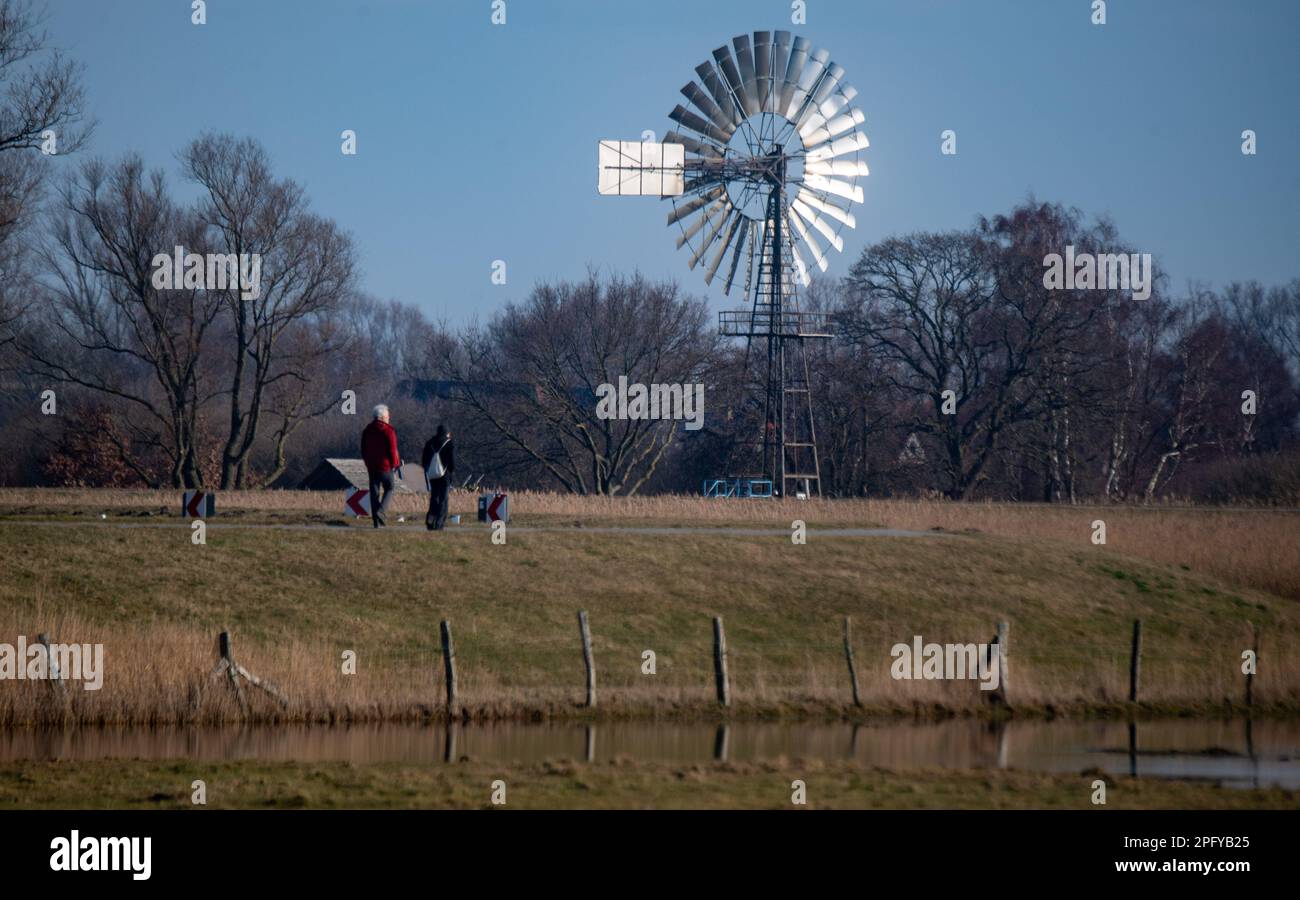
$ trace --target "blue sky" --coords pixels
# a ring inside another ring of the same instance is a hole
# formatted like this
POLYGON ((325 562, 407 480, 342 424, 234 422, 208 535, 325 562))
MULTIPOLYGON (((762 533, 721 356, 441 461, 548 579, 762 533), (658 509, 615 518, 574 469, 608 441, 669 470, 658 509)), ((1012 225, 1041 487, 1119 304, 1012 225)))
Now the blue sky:
POLYGON ((842 274, 867 244, 893 234, 966 227, 980 214, 1003 212, 1030 194, 1112 217, 1135 250, 1153 253, 1179 288, 1193 279, 1214 284, 1255 277, 1269 284, 1300 276, 1300 67, 1296 60, 1300 5, 1296 0, 1110 0, 1106 26, 1090 25, 1090 0, 807 0, 807 25, 791 26, 789 0, 507 0, 507 25, 491 25, 491 0, 208 0, 208 25, 191 25, 189 0, 137 0, 115 3, 50 0, 50 40, 86 66, 90 108, 99 124, 88 153, 113 158, 131 150, 175 174, 174 152, 206 128, 255 137, 270 150, 278 172, 304 183, 317 211, 338 220, 357 240, 366 290, 417 304, 433 317, 460 324, 524 295, 534 280, 581 276, 589 265, 677 280, 721 309, 736 305, 688 269, 658 200, 596 195, 596 148, 599 138, 638 139, 645 128, 663 135, 680 90, 714 48, 747 31, 786 28, 829 50, 856 88, 870 141, 864 201, 842 255, 832 254, 830 274, 842 274), (1258 132, 1259 155, 1242 156, 1240 134, 1247 127, 1258 132), (498 257, 508 264, 508 284, 492 286, 490 266, 498 257), (940 132, 957 131, 957 156, 940 155, 940 132), (344 128, 358 134, 357 156, 339 152, 344 128))

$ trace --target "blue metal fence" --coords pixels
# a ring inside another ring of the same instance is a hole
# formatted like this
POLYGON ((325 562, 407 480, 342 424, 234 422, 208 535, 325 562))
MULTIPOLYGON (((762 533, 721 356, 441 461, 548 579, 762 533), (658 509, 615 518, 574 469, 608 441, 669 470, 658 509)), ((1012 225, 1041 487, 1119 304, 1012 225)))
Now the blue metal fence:
POLYGON ((773 497, 773 488, 772 481, 768 479, 738 478, 721 479, 704 480, 702 492, 704 497, 733 498, 748 498, 755 499, 773 497))

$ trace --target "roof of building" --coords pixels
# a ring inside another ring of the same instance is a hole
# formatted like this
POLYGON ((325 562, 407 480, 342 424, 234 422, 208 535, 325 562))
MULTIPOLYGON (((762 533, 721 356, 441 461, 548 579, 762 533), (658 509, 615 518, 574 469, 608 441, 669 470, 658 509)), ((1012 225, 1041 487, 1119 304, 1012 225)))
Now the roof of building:
MULTIPOLYGON (((326 458, 299 483, 299 489, 318 490, 344 490, 350 487, 365 489, 369 484, 368 474, 363 459, 326 458)), ((406 493, 428 493, 423 471, 417 462, 406 462, 400 469, 399 476, 394 482, 396 491, 406 493)))

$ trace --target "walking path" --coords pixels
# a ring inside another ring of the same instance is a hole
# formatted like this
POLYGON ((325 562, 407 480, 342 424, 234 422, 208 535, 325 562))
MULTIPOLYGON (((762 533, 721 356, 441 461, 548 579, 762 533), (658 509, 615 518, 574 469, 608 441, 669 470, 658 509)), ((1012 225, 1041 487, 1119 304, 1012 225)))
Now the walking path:
MULTIPOLYGON (((669 526, 543 526, 509 525, 509 533, 575 533, 654 535, 669 536, 682 534, 751 537, 778 536, 789 538, 792 531, 788 528, 669 526)), ((94 520, 80 521, 28 519, 0 519, 0 527, 83 527, 142 529, 152 528, 191 529, 190 521, 154 522, 133 522, 94 520)), ((369 524, 245 523, 234 521, 207 521, 208 530, 246 529, 337 532, 344 531, 376 532, 369 524)), ((936 531, 914 531, 886 528, 810 528, 807 533, 821 537, 878 538, 954 538, 962 535, 936 531)), ((388 531, 425 532, 424 524, 417 522, 386 526, 388 531)), ((449 533, 470 532, 475 525, 448 526, 449 533)), ((485 528, 480 530, 485 536, 491 533, 485 528)))

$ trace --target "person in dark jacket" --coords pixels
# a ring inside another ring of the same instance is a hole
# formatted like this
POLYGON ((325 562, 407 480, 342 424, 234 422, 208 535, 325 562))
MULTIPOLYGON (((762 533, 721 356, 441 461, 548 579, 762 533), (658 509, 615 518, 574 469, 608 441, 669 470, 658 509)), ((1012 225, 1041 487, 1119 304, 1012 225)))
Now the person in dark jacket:
POLYGON ((428 478, 430 489, 429 509, 426 518, 426 526, 428 530, 442 530, 445 526, 448 511, 450 478, 455 467, 454 452, 451 440, 452 436, 445 426, 440 424, 435 434, 424 446, 421 463, 428 478), (439 465, 434 465, 435 456, 439 465))
POLYGON ((361 442, 361 453, 368 472, 372 523, 375 528, 386 526, 384 515, 395 486, 394 477, 401 468, 401 460, 395 431, 389 423, 389 408, 381 403, 373 408, 374 419, 363 431, 361 442))

